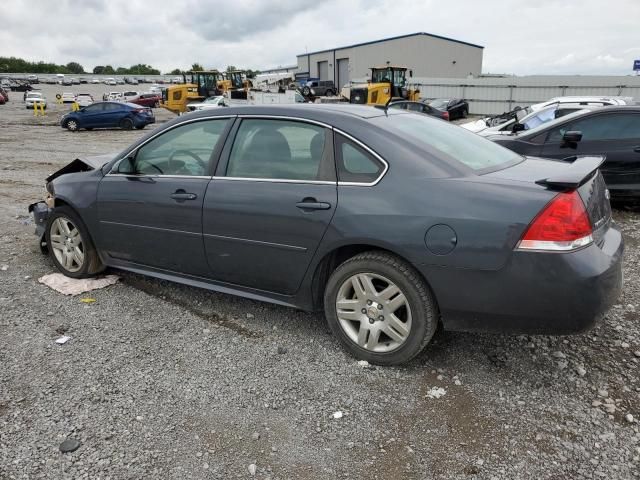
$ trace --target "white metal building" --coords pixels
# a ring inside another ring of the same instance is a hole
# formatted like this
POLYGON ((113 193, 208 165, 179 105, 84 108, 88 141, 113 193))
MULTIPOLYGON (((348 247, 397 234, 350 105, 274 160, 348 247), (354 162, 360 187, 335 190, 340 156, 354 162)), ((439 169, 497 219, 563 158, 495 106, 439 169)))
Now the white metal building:
POLYGON ((427 33, 421 32, 332 49, 297 55, 297 78, 318 78, 322 80, 333 80, 337 86, 342 86, 353 79, 360 79, 368 76, 370 67, 384 65, 388 62, 393 65, 405 66, 413 71, 413 76, 428 77, 464 78, 470 75, 478 76, 481 72, 484 47, 470 43, 427 33))

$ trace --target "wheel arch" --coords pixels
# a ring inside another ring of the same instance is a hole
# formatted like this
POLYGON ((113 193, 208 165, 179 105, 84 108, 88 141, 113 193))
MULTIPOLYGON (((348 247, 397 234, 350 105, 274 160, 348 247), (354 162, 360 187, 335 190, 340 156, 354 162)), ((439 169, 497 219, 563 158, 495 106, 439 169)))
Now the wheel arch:
MULTIPOLYGON (((385 246, 365 243, 354 243, 337 246, 325 254, 316 265, 313 274, 311 285, 311 292, 314 310, 322 309, 324 292, 329 278, 335 269, 345 261, 361 253, 369 251, 376 251, 385 252, 395 256, 413 266, 412 262, 405 256, 385 246)), ((414 267, 415 270, 423 280, 427 286, 432 296, 437 311, 439 312, 438 302, 433 289, 429 281, 420 270, 414 267)))

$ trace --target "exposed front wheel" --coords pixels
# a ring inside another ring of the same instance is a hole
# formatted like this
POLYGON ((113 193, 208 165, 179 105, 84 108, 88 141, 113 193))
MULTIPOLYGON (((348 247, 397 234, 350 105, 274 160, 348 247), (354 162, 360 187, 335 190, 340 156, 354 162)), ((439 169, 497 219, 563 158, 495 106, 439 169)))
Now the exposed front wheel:
POLYGON ((104 269, 86 228, 77 214, 70 208, 66 206, 55 207, 48 220, 46 232, 46 240, 52 258, 56 266, 64 275, 74 278, 84 278, 93 276, 104 269))
POLYGON ((332 274, 325 289, 324 304, 326 317, 331 329, 351 354, 358 358, 380 365, 393 365, 407 362, 418 354, 431 339, 437 329, 437 316, 435 303, 429 288, 420 275, 410 264, 391 254, 373 251, 360 254, 342 263, 332 274))
POLYGON ((78 124, 76 120, 71 119, 66 121, 65 126, 69 131, 77 131, 79 128, 78 124))

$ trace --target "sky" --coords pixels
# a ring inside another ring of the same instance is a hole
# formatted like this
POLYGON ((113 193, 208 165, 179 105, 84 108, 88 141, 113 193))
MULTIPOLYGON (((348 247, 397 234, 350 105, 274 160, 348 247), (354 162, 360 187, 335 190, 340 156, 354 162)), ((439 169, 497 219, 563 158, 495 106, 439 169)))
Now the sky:
POLYGON ((330 0, 306 2, 299 0, 152 0, 3 0, 0 12, 0 56, 14 56, 33 61, 41 60, 61 64, 77 61, 89 72, 95 65, 129 66, 145 62, 166 73, 175 68, 186 69, 196 62, 207 68, 223 68, 230 64, 241 68, 262 69, 295 64, 298 54, 416 32, 425 32, 457 39, 484 46, 483 73, 507 73, 521 75, 547 74, 626 75, 631 73, 634 58, 640 60, 640 0, 330 0))

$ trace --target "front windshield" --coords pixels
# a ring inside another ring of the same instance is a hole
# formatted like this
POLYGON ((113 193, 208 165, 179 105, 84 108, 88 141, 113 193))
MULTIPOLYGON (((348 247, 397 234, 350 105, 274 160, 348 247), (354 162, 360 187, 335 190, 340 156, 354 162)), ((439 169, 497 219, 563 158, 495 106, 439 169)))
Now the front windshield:
POLYGON ((372 83, 391 83, 391 74, 390 69, 372 69, 372 83))
POLYGON ((507 167, 523 160, 521 156, 495 143, 467 130, 440 120, 432 118, 426 115, 410 113, 375 117, 370 121, 405 138, 409 137, 424 147, 428 151, 433 151, 435 155, 446 160, 456 161, 474 170, 479 171, 493 170, 507 167))
POLYGON ((556 112, 557 106, 552 107, 543 109, 537 112, 526 118, 521 122, 524 126, 525 130, 529 130, 555 119, 556 112))

